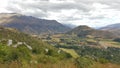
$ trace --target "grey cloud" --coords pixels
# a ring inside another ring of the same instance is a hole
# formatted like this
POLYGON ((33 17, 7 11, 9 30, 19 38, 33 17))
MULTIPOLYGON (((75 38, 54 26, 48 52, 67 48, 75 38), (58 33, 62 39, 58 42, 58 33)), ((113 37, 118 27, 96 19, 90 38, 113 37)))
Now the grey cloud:
POLYGON ((16 13, 17 12, 21 13, 21 10, 16 8, 17 7, 8 7, 10 8, 6 7, 6 9, 14 13, 15 12, 16 13))
POLYGON ((120 5, 120 0, 75 0, 76 3, 79 2, 87 4, 99 3, 108 5, 112 8, 110 9, 120 9, 119 7, 120 5))
POLYGON ((19 5, 29 8, 35 8, 40 9, 44 11, 48 11, 61 10, 66 10, 73 9, 77 9, 81 10, 86 11, 90 9, 90 7, 83 3, 67 3, 69 2, 65 3, 67 2, 61 3, 54 3, 39 1, 41 2, 34 3, 36 4, 32 3, 27 4, 19 3, 19 5))
MULTIPOLYGON (((38 8, 28 6, 24 6, 27 4, 27 2, 21 3, 23 2, 12 1, 14 2, 12 2, 7 5, 10 5, 6 7, 6 9, 14 13, 22 13, 20 14, 30 15, 36 17, 42 18, 47 17, 47 12, 44 11, 38 8)), ((36 1, 37 1, 38 0, 36 0, 36 1)), ((28 4, 29 4, 30 3, 28 3, 28 4)))
POLYGON ((78 18, 72 17, 66 17, 61 19, 63 20, 61 21, 67 21, 68 22, 78 20, 82 20, 82 18, 78 18))
POLYGON ((49 15, 45 12, 42 12, 44 11, 38 9, 38 10, 33 11, 35 12, 25 12, 25 14, 31 16, 31 15, 35 17, 44 18, 45 18, 49 15))
POLYGON ((69 10, 69 9, 79 9, 79 10, 82 10, 85 11, 90 9, 90 6, 88 6, 89 5, 81 2, 78 2, 78 3, 71 3, 71 2, 66 2, 66 1, 65 2, 63 1, 63 3, 52 3, 47 0, 44 1, 43 0, 41 1, 41 0, 36 0, 36 1, 33 0, 33 2, 32 3, 27 3, 27 1, 25 1, 23 2, 21 1, 21 2, 17 2, 17 1, 12 2, 12 4, 18 4, 20 6, 24 8, 37 8, 37 9, 45 10, 45 11, 52 11, 52 10, 64 10, 64 9, 68 9, 69 10), (36 2, 36 1, 38 1, 36 2))
POLYGON ((35 12, 34 13, 32 12, 33 13, 29 12, 26 13, 28 16, 29 14, 40 17, 47 17, 47 12, 59 12, 60 14, 61 10, 67 10, 68 10, 68 11, 72 9, 83 10, 81 11, 87 12, 91 10, 91 7, 84 3, 78 2, 80 3, 76 3, 66 2, 66 1, 62 3, 52 3, 48 1, 50 0, 32 0, 32 2, 28 2, 27 0, 23 2, 24 1, 19 1, 15 0, 17 1, 12 1, 8 4, 9 6, 8 5, 7 10, 15 12, 22 13, 25 11, 25 13, 28 8, 28 10, 31 9, 35 12), (41 12, 40 12, 36 10, 41 10, 41 12), (19 7, 21 8, 18 8, 19 7))
POLYGON ((86 18, 90 20, 94 20, 97 19, 101 20, 105 18, 105 16, 104 15, 100 16, 97 16, 93 17, 90 15, 95 13, 88 13, 91 11, 95 11, 98 9, 100 8, 95 8, 95 10, 94 9, 94 7, 92 6, 94 3, 98 3, 103 5, 107 5, 111 7, 107 8, 105 8, 106 10, 109 9, 109 10, 114 9, 118 11, 120 11, 120 7, 119 9, 120 4, 120 0, 74 0, 74 2, 69 2, 66 0, 59 0, 57 1, 62 1, 62 3, 58 3, 50 2, 50 0, 12 0, 14 1, 9 1, 9 3, 6 9, 10 11, 16 12, 18 13, 22 13, 27 15, 31 15, 37 17, 43 18, 47 18, 49 16, 49 12, 53 12, 61 14, 61 10, 68 10, 69 13, 69 10, 73 9, 77 9, 76 15, 77 14, 79 14, 84 17, 80 18, 81 17, 77 18, 73 16, 68 16, 70 17, 64 16, 64 19, 63 17, 59 17, 60 22, 61 21, 66 21, 64 22, 69 21, 81 20, 85 18, 86 18), (29 2, 30 1, 32 2, 29 2))
POLYGON ((94 3, 98 3, 96 2, 100 3, 105 4, 112 6, 110 7, 113 8, 119 9, 118 5, 119 7, 120 5, 120 1, 118 0, 74 0, 75 2, 74 3, 68 2, 65 0, 57 0, 60 1, 65 1, 62 3, 52 3, 48 1, 50 0, 31 0, 34 2, 30 3, 26 2, 30 0, 22 1, 24 0, 20 1, 16 0, 17 1, 11 1, 8 7, 10 7, 8 9, 12 11, 13 9, 13 11, 17 9, 15 8, 16 9, 12 8, 11 10, 10 6, 13 7, 15 7, 10 5, 11 4, 16 4, 20 6, 20 8, 21 6, 24 11, 26 8, 33 9, 34 10, 35 9, 39 9, 45 12, 49 11, 53 11, 57 12, 55 11, 65 10, 76 9, 81 10, 86 12, 90 12, 88 11, 92 10, 91 4, 92 5, 94 3))
POLYGON ((104 19, 106 17, 102 16, 98 16, 94 17, 89 17, 89 19, 93 20, 100 19, 104 19))

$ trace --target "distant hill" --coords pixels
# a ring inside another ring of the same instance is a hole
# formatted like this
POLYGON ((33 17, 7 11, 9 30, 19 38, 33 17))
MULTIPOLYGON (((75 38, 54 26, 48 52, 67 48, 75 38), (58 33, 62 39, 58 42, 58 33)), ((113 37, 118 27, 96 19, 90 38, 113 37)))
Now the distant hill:
POLYGON ((112 33, 108 31, 97 30, 92 28, 85 25, 81 26, 79 26, 75 28, 68 32, 66 33, 69 34, 75 34, 80 37, 85 37, 89 35, 94 37, 107 38, 116 38, 117 36, 112 33))
POLYGON ((100 30, 106 30, 111 32, 117 35, 120 35, 120 23, 116 23, 118 24, 114 24, 110 25, 100 28, 100 30))
POLYGON ((18 29, 18 30, 28 34, 34 34, 49 33, 63 33, 70 30, 70 28, 61 24, 55 20, 49 20, 36 18, 31 16, 27 16, 15 13, 1 13, 0 16, 0 24, 1 26, 10 27, 18 29))

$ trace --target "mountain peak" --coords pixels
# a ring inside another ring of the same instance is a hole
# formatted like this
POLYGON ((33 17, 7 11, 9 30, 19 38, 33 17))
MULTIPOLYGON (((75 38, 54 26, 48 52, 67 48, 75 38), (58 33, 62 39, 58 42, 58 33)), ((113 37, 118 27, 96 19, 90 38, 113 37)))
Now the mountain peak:
POLYGON ((92 28, 86 25, 81 25, 75 28, 81 29, 83 29, 86 30, 84 29, 88 30, 92 29, 92 28))
POLYGON ((16 28, 18 30, 28 34, 34 34, 49 33, 63 33, 69 30, 70 30, 70 28, 63 25, 55 20, 50 20, 42 19, 30 16, 26 16, 21 14, 13 13, 4 13, 0 14, 0 25, 3 26, 7 27, 16 28))
POLYGON ((81 25, 77 27, 70 31, 77 33, 78 32, 79 32, 91 30, 95 30, 94 29, 86 25, 81 25))

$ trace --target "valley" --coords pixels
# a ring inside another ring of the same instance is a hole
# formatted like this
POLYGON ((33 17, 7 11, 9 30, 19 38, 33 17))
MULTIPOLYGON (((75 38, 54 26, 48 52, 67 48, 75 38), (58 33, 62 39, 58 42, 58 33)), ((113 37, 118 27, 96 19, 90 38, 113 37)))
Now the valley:
POLYGON ((14 14, 1 14, 0 20, 0 67, 5 68, 103 68, 107 66, 107 68, 120 68, 120 42, 120 36, 115 33, 108 30, 96 29, 93 28, 85 25, 81 25, 74 28, 71 28, 64 25, 54 20, 50 20, 40 19, 29 16, 13 13, 14 14))

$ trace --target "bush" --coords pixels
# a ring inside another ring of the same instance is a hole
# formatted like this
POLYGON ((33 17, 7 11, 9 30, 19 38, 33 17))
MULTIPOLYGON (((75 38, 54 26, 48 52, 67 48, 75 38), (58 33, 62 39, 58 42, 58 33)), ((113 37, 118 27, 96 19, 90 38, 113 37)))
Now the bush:
POLYGON ((91 59, 83 57, 78 58, 76 59, 76 63, 78 67, 79 68, 90 68, 93 63, 93 61, 91 59))
POLYGON ((29 59, 30 61, 31 56, 30 55, 30 51, 28 50, 29 49, 24 46, 19 47, 17 48, 9 47, 5 45, 0 44, 0 62, 3 62, 1 63, 6 62, 10 62, 18 60, 20 60, 24 59, 28 61, 29 59))
POLYGON ((99 62, 103 64, 106 63, 110 62, 108 60, 103 58, 99 58, 99 62))

